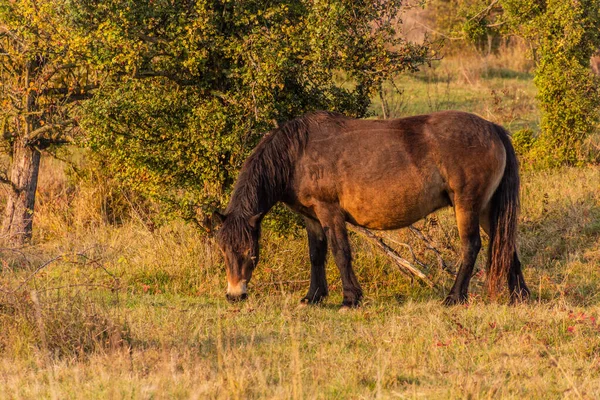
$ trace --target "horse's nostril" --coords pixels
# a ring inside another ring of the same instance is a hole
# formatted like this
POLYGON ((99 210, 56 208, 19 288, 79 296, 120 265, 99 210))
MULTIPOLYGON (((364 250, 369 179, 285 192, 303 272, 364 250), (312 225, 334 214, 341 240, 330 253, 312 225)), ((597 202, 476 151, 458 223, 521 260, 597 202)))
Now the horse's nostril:
POLYGON ((242 293, 241 295, 233 296, 235 295, 226 294, 226 299, 231 302, 237 302, 242 301, 247 299, 247 293, 242 293))

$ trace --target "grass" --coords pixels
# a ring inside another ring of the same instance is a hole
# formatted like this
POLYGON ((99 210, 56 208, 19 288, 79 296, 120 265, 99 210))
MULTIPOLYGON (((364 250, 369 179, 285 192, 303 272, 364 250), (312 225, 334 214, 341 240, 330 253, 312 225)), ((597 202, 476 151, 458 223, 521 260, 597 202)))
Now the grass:
MULTIPOLYGON (((357 235, 351 235, 356 271, 367 297, 361 309, 339 313, 342 283, 331 259, 327 267, 331 296, 322 306, 300 307, 298 302, 308 288, 309 260, 305 234, 280 237, 266 230, 261 246, 261 262, 253 278, 249 300, 243 304, 229 304, 224 300, 225 272, 217 247, 191 226, 176 222, 155 229, 147 225, 134 205, 120 202, 108 183, 75 184, 60 161, 45 158, 39 185, 34 243, 25 249, 1 249, 0 300, 0 398, 295 398, 600 398, 600 166, 523 172, 520 251, 533 297, 527 304, 508 306, 505 299, 491 303, 483 290, 484 273, 476 273, 471 285, 471 302, 465 306, 442 308, 441 302, 453 279, 439 268, 435 255, 407 230, 383 233, 384 238, 408 259, 412 258, 406 242, 440 289, 433 291, 407 279, 367 242, 357 235), (131 217, 115 220, 112 216, 117 208, 131 210, 131 217)), ((400 97, 389 88, 384 94, 392 117, 450 108, 473 111, 513 129, 536 126, 538 117, 533 100, 535 92, 526 70, 492 59, 482 66, 477 60, 448 59, 431 70, 395 82, 405 93, 400 97)), ((451 210, 440 211, 415 225, 434 242, 449 265, 456 261, 457 234, 451 210)))
POLYGON ((122 309, 132 336, 126 348, 94 353, 82 361, 61 359, 45 362, 43 357, 29 360, 4 358, 0 365, 3 395, 7 398, 191 398, 369 398, 374 397, 477 398, 500 397, 504 398, 599 397, 600 345, 599 327, 591 316, 598 315, 598 306, 582 308, 544 302, 512 307, 504 305, 477 303, 468 307, 442 308, 437 300, 395 302, 379 297, 358 310, 343 314, 330 306, 299 308, 297 293, 271 294, 254 298, 242 307, 233 307, 217 299, 159 295, 139 295, 122 309))
MULTIPOLYGON (((481 57, 474 55, 457 57, 436 62, 431 67, 414 74, 404 75, 384 87, 383 98, 387 105, 389 117, 394 118, 451 109, 460 110, 475 113, 489 120, 501 124, 511 131, 527 128, 536 129, 539 124, 539 113, 535 106, 536 89, 533 83, 533 76, 527 63, 523 61, 524 65, 515 65, 515 69, 506 68, 508 54, 503 53, 499 56, 481 57)), ((381 98, 376 98, 373 102, 371 112, 381 115, 381 98)), ((521 55, 515 59, 524 60, 521 55)))

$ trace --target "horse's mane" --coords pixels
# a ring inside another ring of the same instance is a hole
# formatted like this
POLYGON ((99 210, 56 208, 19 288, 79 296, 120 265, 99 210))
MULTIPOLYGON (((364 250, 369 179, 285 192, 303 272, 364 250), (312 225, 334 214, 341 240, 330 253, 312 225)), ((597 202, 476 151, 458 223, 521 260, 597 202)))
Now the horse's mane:
POLYGON ((227 219, 219 231, 219 237, 226 240, 231 244, 239 241, 240 244, 248 244, 250 230, 248 219, 259 213, 263 214, 281 199, 292 177, 296 160, 302 155, 308 140, 310 126, 317 124, 325 119, 337 117, 341 115, 327 112, 313 112, 284 123, 264 136, 243 165, 234 188, 230 202, 226 210, 227 219))

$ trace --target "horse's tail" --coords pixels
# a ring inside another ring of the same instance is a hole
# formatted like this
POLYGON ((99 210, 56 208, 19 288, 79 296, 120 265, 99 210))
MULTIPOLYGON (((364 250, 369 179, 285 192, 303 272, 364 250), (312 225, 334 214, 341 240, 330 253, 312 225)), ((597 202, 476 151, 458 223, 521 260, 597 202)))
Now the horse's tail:
POLYGON ((507 131, 498 125, 494 125, 494 130, 504 145, 506 156, 506 161, 504 173, 500 183, 492 197, 490 205, 490 225, 488 255, 488 275, 487 284, 490 295, 495 297, 501 285, 506 283, 517 247, 516 243, 517 237, 517 222, 519 210, 519 191, 520 185, 518 161, 507 131))

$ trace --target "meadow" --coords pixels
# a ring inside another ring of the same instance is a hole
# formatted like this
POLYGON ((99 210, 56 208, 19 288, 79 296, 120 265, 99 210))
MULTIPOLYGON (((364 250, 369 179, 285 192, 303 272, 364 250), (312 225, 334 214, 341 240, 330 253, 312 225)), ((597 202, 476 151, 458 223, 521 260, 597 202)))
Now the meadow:
MULTIPOLYGON (((407 229, 379 234, 402 255, 418 264, 438 286, 433 290, 407 278, 365 238, 351 233, 355 268, 367 298, 359 309, 340 312, 341 283, 333 260, 328 259, 329 298, 320 306, 301 307, 299 301, 308 288, 309 262, 306 234, 295 229, 283 235, 266 230, 261 243, 261 260, 250 286, 250 298, 241 305, 225 301, 225 267, 215 243, 192 226, 177 221, 157 227, 149 223, 143 207, 117 193, 110 182, 77 180, 68 163, 48 157, 42 161, 33 243, 22 249, 3 248, 0 281, 0 398, 311 398, 600 398, 600 166, 594 165, 537 171, 523 159, 519 249, 533 298, 523 304, 511 306, 504 297, 492 303, 483 288, 485 251, 480 255, 468 305, 447 308, 440 305, 454 278, 440 267, 436 254, 407 229)), ((525 58, 506 49, 497 56, 448 57, 416 74, 403 76, 385 88, 382 98, 390 118, 453 108, 473 112, 513 130, 537 129, 539 121, 530 67, 525 58)), ((446 209, 415 224, 450 267, 456 262, 458 237, 451 210, 446 209)), ((382 114, 381 97, 373 100, 373 114, 382 114)))

